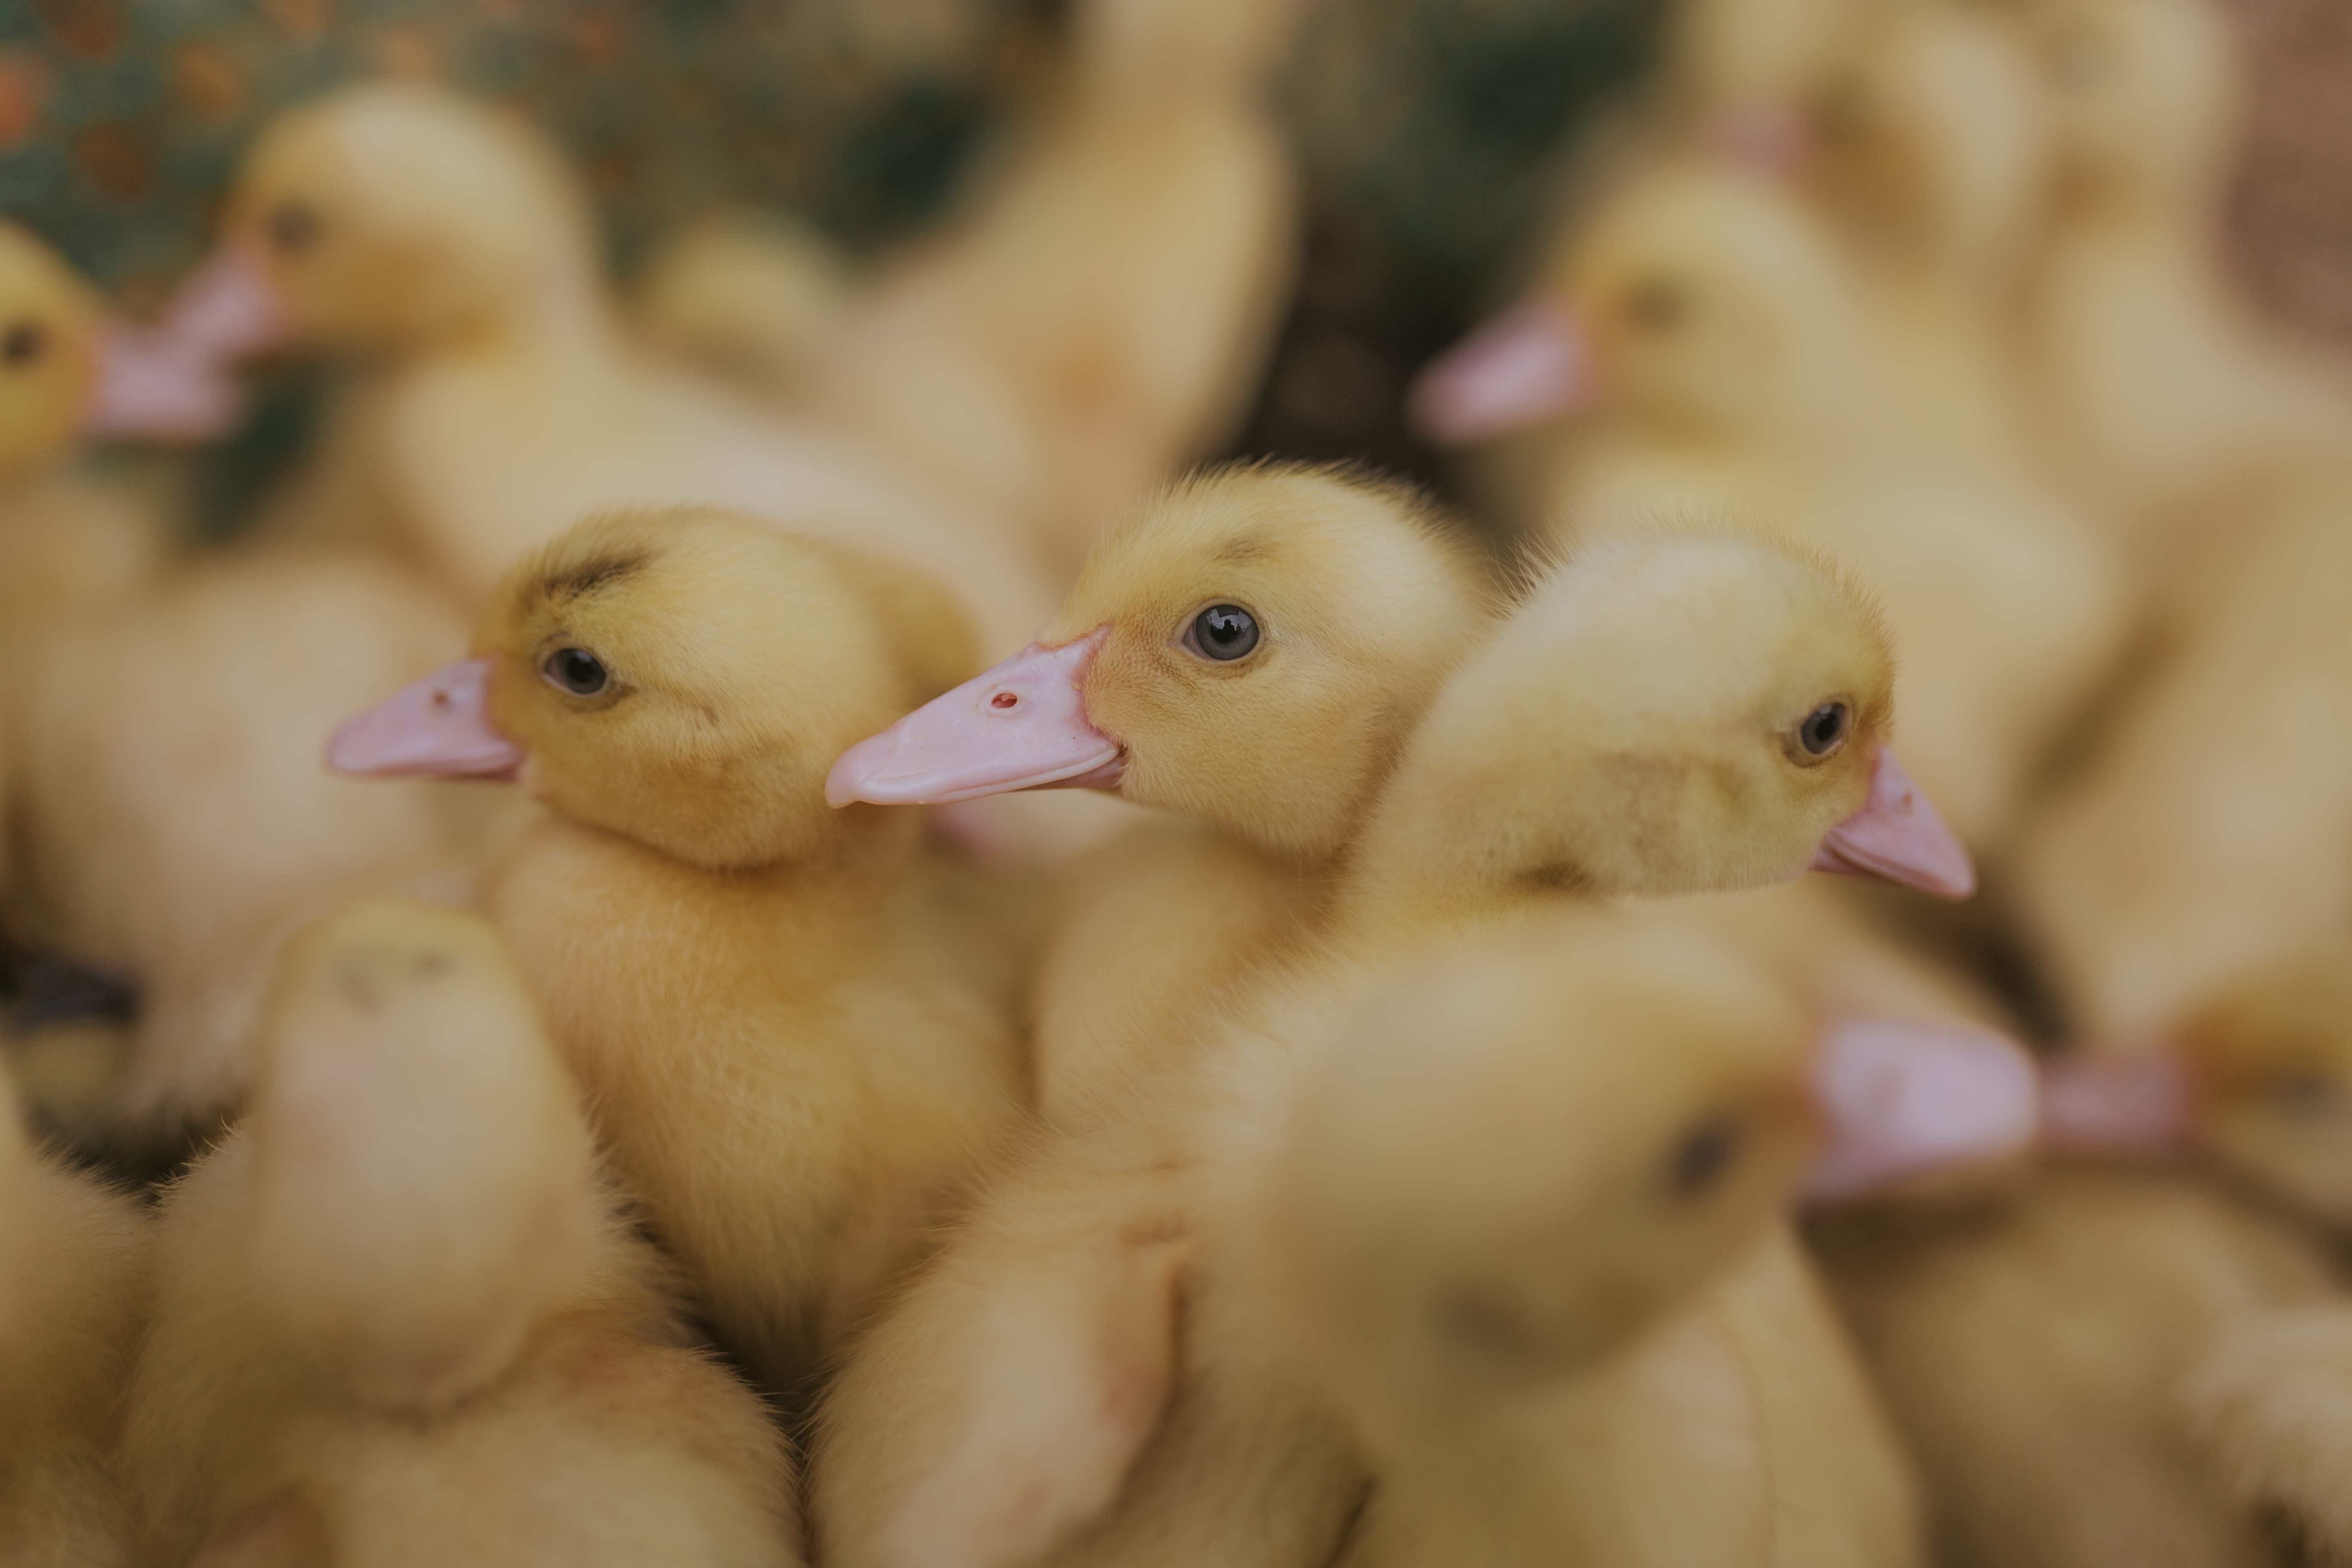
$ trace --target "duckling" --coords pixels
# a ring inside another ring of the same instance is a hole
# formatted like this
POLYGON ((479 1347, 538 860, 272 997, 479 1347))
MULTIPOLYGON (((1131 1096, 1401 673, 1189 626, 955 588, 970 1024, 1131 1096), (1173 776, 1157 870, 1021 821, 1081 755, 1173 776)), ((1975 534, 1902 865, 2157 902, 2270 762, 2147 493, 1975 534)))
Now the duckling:
POLYGON ((1870 16, 1869 0, 1696 0, 1675 12, 1663 73, 1669 120, 1750 166, 1786 170, 1803 160, 1809 142, 1802 106, 1833 68, 1841 51, 1870 16))
POLYGON ((2073 1030, 2093 1046, 2130 1049, 2158 1038, 2239 970, 2323 944, 2346 931, 2352 889, 2352 637, 2327 590, 2352 564, 2344 520, 2352 503, 2352 470, 2284 477, 2230 508, 2231 533, 2164 626, 2169 637, 2083 755, 2033 813, 2010 858, 2017 909, 2073 1030), (2227 713, 2228 742, 2215 745, 2214 716, 2227 713))
POLYGON ((2352 1222, 2352 1185, 2340 1124, 2352 1100, 2352 968, 2340 946, 2248 973, 2168 1035, 2165 1055, 2063 1058, 2051 1067, 2043 1097, 2046 1142, 2070 1156, 2196 1156, 2203 1168, 2063 1164, 2041 1171, 2021 1191, 1891 1236, 1882 1226, 1824 1238, 1838 1294, 1927 1474, 1949 1562, 2046 1568, 2114 1563, 2282 1564, 2289 1561, 2260 1511, 2277 1505, 2324 1532, 2340 1511, 2332 1476, 2323 1490, 2297 1489, 2352 1411, 2352 1386, 2331 1394, 2325 1366, 2296 1356, 2344 1300, 2319 1236, 2352 1222))
POLYGON ((0 669, 14 670, 25 641, 37 627, 86 605, 119 596, 155 575, 164 553, 163 520, 119 486, 101 485, 74 471, 71 463, 82 436, 92 432, 108 325, 98 298, 47 246, 14 224, 0 223, 0 669))
MULTIPOLYGON (((1331 1389, 1379 1478, 1343 1563, 1893 1563, 1919 1559, 1916 1521, 1887 1447, 1783 1461, 1819 1437, 1769 1425, 1777 1401, 1748 1380, 1776 1371, 1744 1342, 1720 1290, 1767 1249, 1822 1137, 1807 1079, 1817 1026, 1764 972, 1681 926, 1581 910, 1454 945, 1360 986, 1339 1011, 1242 1196, 1255 1286, 1289 1351, 1331 1389), (1839 1499, 1845 1490, 1883 1497, 1884 1512, 1857 1514, 1839 1499)), ((1867 1411, 1857 1383, 1841 1395, 1867 1411)))
POLYGON ((294 345, 373 359, 331 426, 308 498, 297 490, 279 521, 393 540, 474 609, 515 563, 590 510, 619 505, 722 504, 908 561, 939 574, 984 637, 1003 632, 1008 648, 1051 607, 1045 578, 982 514, 945 504, 837 433, 789 425, 633 347, 597 268, 588 201, 555 151, 523 124, 436 88, 381 82, 343 89, 285 116, 267 131, 246 161, 228 200, 224 258, 210 293, 227 301, 258 293, 272 300, 294 345))
POLYGON ((1033 999, 1039 1103, 1050 1119, 1118 1086, 1159 1053, 1184 1048, 1204 1017, 1311 937, 1327 910, 1338 867, 1410 728, 1451 669, 1486 634, 1494 595, 1465 538, 1416 495, 1354 471, 1278 465, 1237 467, 1200 474, 1164 489, 1097 544, 1069 598, 1033 647, 842 755, 827 779, 830 800, 954 802, 991 791, 1086 783, 1190 820, 1140 824, 1067 872, 1033 999))
POLYGON ((671 237, 659 247, 632 292, 632 316, 635 327, 654 343, 743 388, 787 401, 801 392, 852 305, 857 287, 847 258, 815 227, 779 216, 728 209, 700 220, 671 237))
POLYGON ((2025 473, 1919 448, 1903 440, 1855 277, 1826 231, 1789 191, 1735 171, 1687 163, 1658 165, 1618 188, 1575 231, 1536 298, 1439 360, 1415 389, 1423 426, 1449 440, 1481 440, 1590 404, 1591 418, 1545 448, 1549 471, 1518 503, 1528 527, 1584 538, 1685 514, 1734 517, 1829 552, 1864 575, 1880 597, 1906 659, 1906 749, 1922 782, 1967 842, 1990 846, 2006 828, 2027 778, 2117 654, 2130 626, 2130 586, 2110 548, 2069 504, 2025 473))
POLYGON ((813 403, 908 458, 956 494, 980 496, 1055 560, 1074 569, 1101 531, 1182 465, 1207 456, 1238 434, 1296 268, 1301 223, 1286 139, 1264 97, 1299 6, 1292 0, 1084 0, 1072 10, 1066 79, 968 216, 884 271, 851 312, 811 382, 813 403))
MULTIPOLYGON (((1321 1562, 1335 1546, 1361 1476, 1340 1431, 1268 1345, 1246 1299, 1227 1289, 1199 1217, 1198 1181, 1284 1080, 1287 1032, 1235 1002, 1237 1023, 1089 1117, 1072 1117, 1032 1155, 1006 1169, 934 1266, 879 1319, 829 1394, 813 1468, 813 1519, 821 1553, 843 1563, 1321 1562)), ((1559 901, 1773 882, 1819 862, 1958 892, 1968 858, 1881 744, 1891 717, 1885 647, 1865 606, 1832 574, 1748 539, 1666 536, 1596 545, 1538 588, 1445 685, 1381 793, 1345 873, 1333 926, 1306 968, 1378 966, 1434 937, 1512 921, 1559 901)), ((1118 750, 1066 702, 1064 768, 1105 768, 1118 750)), ((977 748, 976 719, 945 712, 937 732, 977 748)), ((1864 1420, 1844 1434, 1861 1451, 1879 1440, 1864 1420)), ((1776 1287, 1771 1310, 1807 1319, 1776 1287)), ((1791 1260, 1782 1270, 1801 1301, 1803 1273, 1791 1260)), ((1846 1389, 1833 1370, 1811 1386, 1846 1389)))
POLYGON ((329 761, 346 773, 512 778, 547 809, 492 878, 486 900, 548 1011, 550 1029, 594 1101, 614 1163, 725 1340, 773 1387, 789 1388, 848 1315, 910 1258, 929 1218, 1014 1121, 1024 1090, 1010 997, 982 936, 960 925, 920 840, 920 813, 825 805, 824 773, 848 742, 963 677, 970 646, 954 607, 926 579, 821 540, 798 538, 733 512, 620 512, 584 521, 516 570, 479 622, 470 658, 405 689, 336 733, 329 761))
POLYGON ((415 785, 373 792, 325 775, 318 765, 319 736, 363 701, 428 669, 462 632, 438 594, 384 563, 356 552, 285 550, 231 553, 186 567, 142 591, 47 629, 29 648, 13 706, 16 743, 8 748, 11 855, 0 902, 17 934, 137 984, 142 1003, 124 1063, 99 1118, 103 1136, 131 1159, 170 1157, 182 1139, 236 1107, 248 1070, 246 1040, 278 943, 307 918, 359 889, 400 885, 464 901, 474 868, 514 827, 507 802, 452 796, 415 785))
POLYGON ((796 1563, 791 1456, 755 1394, 692 1342, 664 1267, 604 1178, 575 1088, 541 1022, 517 963, 481 917, 397 900, 363 900, 337 910, 289 943, 259 1035, 264 1065, 251 1113, 166 1193, 158 1221, 155 1319, 134 1374, 122 1458, 136 1497, 142 1562, 796 1563))
POLYGON ((2043 418, 2054 432, 2062 454, 2109 502, 2114 519, 2159 577, 2196 510, 2230 500, 2237 485, 2279 461, 2341 452, 2352 442, 2352 378, 2258 323, 2224 281, 2216 250, 2221 204, 2239 135, 2244 86, 2226 22, 2205 0, 2032 0, 2017 8, 2047 83, 2055 147, 2052 210, 2026 300, 2025 332, 2043 418))
POLYGON ((146 1308, 148 1249, 146 1215, 135 1201, 33 1149, 25 1134, 13 1086, 0 1072, 0 1405, 9 1415, 0 1426, 0 1552, 9 1562, 99 1568, 129 1563, 129 1516, 113 1466, 123 1394, 146 1308))

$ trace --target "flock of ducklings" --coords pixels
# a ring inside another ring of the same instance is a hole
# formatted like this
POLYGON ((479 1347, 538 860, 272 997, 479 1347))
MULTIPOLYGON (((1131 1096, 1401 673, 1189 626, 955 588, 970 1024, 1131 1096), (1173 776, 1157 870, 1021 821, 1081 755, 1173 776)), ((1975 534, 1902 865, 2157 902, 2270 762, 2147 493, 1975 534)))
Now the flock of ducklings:
POLYGON ((290 113, 255 146, 224 206, 223 245, 157 322, 115 321, 34 236, 0 227, 0 894, 12 935, 137 984, 132 1018, 19 1019, 0 1092, 0 1561, 49 1565, 584 1563, 1724 1568, 2206 1568, 2352 1557, 2352 1308, 2332 1255, 2352 1207, 2352 378, 2253 323, 2210 254, 2240 88, 2206 0, 1690 0, 1656 100, 1591 175, 1522 299, 1427 370, 1411 408, 1518 548, 1504 562, 1412 489, 1361 471, 1260 464, 1190 471, 1235 426, 1288 280, 1296 199, 1259 91, 1285 41, 1285 6, 1087 0, 1063 83, 965 220, 866 279, 791 235, 721 225, 685 237, 630 302, 606 286, 580 186, 530 127, 430 87, 352 87, 290 113), (238 361, 260 352, 336 354, 350 364, 316 451, 232 548, 174 547, 167 497, 77 468, 82 437, 205 439, 236 417, 238 361))

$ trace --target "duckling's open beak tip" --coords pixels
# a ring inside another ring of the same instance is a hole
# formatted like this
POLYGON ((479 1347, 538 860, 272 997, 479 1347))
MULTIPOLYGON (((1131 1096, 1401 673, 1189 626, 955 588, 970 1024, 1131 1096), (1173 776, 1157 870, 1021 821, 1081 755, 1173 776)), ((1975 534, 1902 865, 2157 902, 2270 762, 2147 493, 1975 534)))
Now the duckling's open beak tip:
POLYGON ((237 423, 245 405, 243 391, 231 374, 236 361, 279 347, 290 335, 290 321, 264 263, 248 244, 234 241, 225 244, 189 279, 161 322, 152 327, 109 321, 100 340, 97 382, 84 418, 84 432, 91 437, 193 442, 218 437, 237 423))
POLYGON ((1947 900, 1967 900, 1976 891, 1977 877, 1971 856, 1887 748, 1882 747, 1875 757, 1869 792, 1862 809, 1832 829, 1823 839, 1811 866, 1815 870, 1898 882, 1947 900))
POLYGON ((451 665, 414 683, 340 727, 328 743, 326 758, 330 769, 347 774, 375 777, 438 776, 509 780, 517 776, 527 753, 494 726, 488 714, 489 660, 471 659, 451 665))
POLYGON ((2079 1152, 2153 1155, 2175 1153, 2189 1141, 2195 1107, 2194 1085, 2180 1063, 2167 1052, 2147 1051, 2126 1054, 2074 1056, 2053 1063, 2043 1072, 2044 1136, 2053 1147, 2079 1152))
POLYGON ((1538 300, 1517 306, 1481 327, 1430 363, 1416 378, 1408 397, 1408 414, 1414 429, 1440 445, 1463 446, 1492 440, 1573 412, 1590 401, 1593 389, 1591 350, 1572 319, 1556 305, 1538 300))
POLYGON ((1851 1199, 1950 1172, 1996 1166, 2030 1148, 2042 1121, 2039 1082, 2031 1058, 2019 1044, 1991 1030, 1952 1025, 1849 1021, 1830 1029, 1816 1064, 1814 1091, 1828 1130, 1827 1144, 1806 1182, 1807 1195, 1817 1202, 1851 1199))
POLYGON ((1054 787, 1116 788, 1125 769, 1120 746, 1095 728, 1086 718, 1083 686, 1087 669, 1108 634, 1107 627, 1055 648, 1034 645, 845 751, 835 763, 826 779, 826 800, 836 808, 857 801, 883 805, 941 805, 1016 791, 1054 787))

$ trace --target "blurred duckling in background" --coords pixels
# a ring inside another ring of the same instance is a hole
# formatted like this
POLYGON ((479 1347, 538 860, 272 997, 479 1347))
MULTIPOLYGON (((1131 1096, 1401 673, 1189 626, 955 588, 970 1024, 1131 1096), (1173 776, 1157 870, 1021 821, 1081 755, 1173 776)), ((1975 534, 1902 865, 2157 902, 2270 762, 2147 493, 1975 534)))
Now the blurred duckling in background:
POLYGON ((632 291, 632 321, 653 343, 749 392, 789 399, 804 392, 807 379, 847 314, 856 288, 848 258, 814 227, 776 216, 742 210, 721 212, 690 225, 661 245, 632 291))
POLYGON ((827 782, 835 801, 952 802, 978 792, 1085 782, 1192 820, 1139 824, 1066 872, 1033 1000, 1040 1108, 1052 1119, 1121 1085, 1167 1054, 1185 1049, 1216 1008, 1313 938, 1356 832, 1412 727, 1454 665, 1482 641, 1496 609, 1481 563, 1426 501, 1391 483, 1337 469, 1244 466, 1192 477, 1144 505, 1097 545, 1068 599, 1034 647, 843 755, 827 782))
MULTIPOLYGON (((1215 1035, 1007 1170, 935 1266, 880 1319, 830 1392, 812 1478, 819 1552, 840 1563, 1313 1563, 1334 1550, 1362 1478, 1342 1432, 1267 1338, 1257 1309, 1229 1283, 1202 1228, 1200 1181, 1261 1122, 1265 1100, 1286 1083, 1289 1032, 1236 998, 1242 1027, 1215 1035)), ((1427 940, 1590 900, 1770 882, 1797 875, 1818 858, 1934 887, 1950 887, 1967 858, 1914 793, 1884 787, 1901 773, 1880 744, 1890 720, 1887 652, 1869 612, 1829 574, 1750 540, 1664 536, 1597 545, 1541 584, 1444 687, 1381 795, 1347 868, 1337 924, 1304 973, 1375 965, 1427 940)), ((1899 1497, 1901 1475, 1858 1379, 1840 1373, 1835 1342, 1792 1247, 1781 1246, 1752 1293, 1757 1332, 1797 1372, 1774 1389, 1823 1424, 1899 1497)), ((1884 1495, 1851 1506, 1902 1510, 1884 1495)))
POLYGON ((167 1192, 158 1224, 156 1317, 136 1372, 124 1462, 138 1504, 142 1562, 629 1564, 651 1561, 783 1568, 797 1562, 791 1456, 755 1394, 690 1341, 658 1255, 636 1234, 603 1178, 577 1097, 504 944, 479 917, 396 901, 347 905, 289 943, 260 1037, 263 1067, 251 1114, 167 1192))
MULTIPOLYGON (((1024 967, 1002 937, 955 910, 917 812, 825 805, 825 771, 849 743, 961 680, 975 662, 956 607, 917 574, 735 514, 709 510, 620 512, 583 521, 517 569, 482 616, 471 658, 399 693, 337 733, 329 758, 346 773, 512 778, 547 809, 494 878, 488 901, 547 1013, 551 1032, 591 1096, 614 1163, 729 1345, 775 1388, 790 1388, 855 1310, 903 1267, 971 1168, 1013 1127, 1025 1092, 1014 1019, 1024 967)), ((1015 919, 1002 899, 986 918, 1000 928, 1015 919)))
POLYGON ((2086 521, 2030 473, 1908 446, 1892 426, 1886 373, 1855 277, 1826 230, 1787 189, 1731 169, 1685 163, 1656 166, 1623 183, 1574 228, 1535 296, 1438 360, 1415 389, 1417 417, 1435 437, 1472 442, 1584 411, 1582 426, 1546 444, 1540 471, 1514 503, 1520 523, 1569 539, 1601 536, 1681 515, 1733 518, 1829 552, 1864 577, 1880 599, 1906 660, 1906 752, 1922 784, 1970 845, 1990 846, 2007 829, 2027 780, 2119 651, 2132 607, 2123 570, 2086 521))
POLYGON ((130 1561, 129 1515, 114 1466, 124 1391, 147 1306, 148 1226, 137 1200, 63 1166, 29 1145, 7 1075, 0 1071, 0 1554, 9 1562, 71 1568, 111 1568, 130 1561))
POLYGON ((1756 168, 1786 171, 1802 160, 1808 140, 1802 107, 1835 68, 1838 58, 1872 10, 1871 0, 1688 0, 1675 8, 1663 72, 1665 116, 1674 132, 1756 168))
POLYGON ((74 471, 72 458, 97 420, 93 404, 100 382, 106 324, 99 299, 48 247, 15 225, 0 223, 0 670, 14 670, 26 639, 40 625, 119 595, 151 579, 162 564, 167 531, 163 518, 116 486, 101 485, 74 471))
POLYGON ((236 553, 202 562, 42 631, 27 650, 23 677, 10 692, 15 742, 7 750, 10 851, 0 901, 13 932, 136 985, 140 1006, 125 1059, 72 1088, 86 1102, 42 1109, 135 1162, 173 1157, 185 1137, 235 1109, 247 1076, 246 1042, 280 940, 299 923, 354 891, 401 884, 461 901, 469 895, 471 869, 513 826, 505 802, 455 797, 414 786, 373 792, 325 775, 319 764, 320 738, 358 705, 431 668, 462 630, 439 595, 389 563, 357 551, 289 550, 236 553))
POLYGON ((2011 865, 2021 918, 2072 1029, 2091 1047, 2125 1050, 2152 1044, 2242 969, 2294 956, 2352 931, 2352 637, 2336 593, 2352 566, 2352 470, 2284 478, 2229 509, 2230 549, 2216 552, 2167 627, 2169 636, 2025 827, 2011 865), (2226 715, 2227 742, 2216 744, 2216 715, 2226 715))
POLYGON ((2052 206, 2028 293, 2025 325, 2029 365, 2061 455, 2107 502, 2110 521, 2145 548, 2134 552, 2154 577, 2163 574, 2181 528, 2200 515, 2228 534, 2227 503, 2266 467, 2352 446, 2352 377, 2261 325, 2222 275, 2218 250, 2222 197, 2239 139, 2243 89, 2227 22, 2207 0, 2019 0, 2014 8, 2044 72, 2054 145, 2052 206))
POLYGON ((1297 267, 1300 221, 1286 136, 1264 99, 1288 43, 1300 0, 1082 0, 1071 12, 1069 54, 1057 91, 967 216, 886 269, 835 334, 814 384, 814 404, 923 468, 936 483, 1012 520, 1064 570, 1075 570, 1097 536, 1164 479, 1230 441, 1246 413, 1297 267))
POLYGON ((2330 1542, 2341 1519, 2340 1474, 2311 1486, 2352 1431, 2352 1383, 2331 1384, 2325 1348, 2344 1300, 2326 1242, 2352 1222, 2352 954, 2341 943, 2244 973, 2173 1031, 2164 1056, 2063 1058, 2049 1069, 2044 1136, 2063 1154, 2140 1161, 2195 1155, 2201 1169, 2058 1164, 2006 1197, 1893 1231, 1870 1217, 1822 1232, 1837 1291, 1932 1488, 1941 1547, 1954 1564, 2074 1568, 2110 1563, 2283 1565, 2295 1561, 2263 1517, 2273 1504, 2330 1542))
POLYGON ((951 584, 972 624, 1011 648, 1051 606, 1046 580, 983 515, 898 480, 885 463, 835 433, 789 425, 635 346, 600 275, 588 201, 557 153, 524 122, 435 88, 373 83, 344 89, 278 120, 249 154, 229 198, 224 257, 198 284, 218 300, 263 299, 246 319, 277 324, 290 345, 362 358, 366 363, 331 420, 307 481, 285 500, 279 526, 379 537, 409 554, 474 609, 509 568, 588 511, 618 505, 721 504, 913 562, 951 584))
POLYGON ((1286 1110, 1247 1202, 1259 1295, 1296 1355, 1330 1386, 1378 1477, 1342 1563, 1515 1566, 1541 1563, 1893 1565, 1920 1560, 1917 1522, 1885 1449, 1811 1451, 1820 1434, 1767 1426, 1775 1409, 1748 1382, 1780 1375, 1779 1353, 1751 1359, 1717 1289, 1760 1249, 1794 1197, 1822 1131, 1807 1077, 1818 1037, 1815 1021, 1738 953, 1677 928, 1615 915, 1577 914, 1459 944, 1359 987, 1286 1110), (1849 1505, 1857 1494, 1883 1504, 1876 1514, 1849 1505))

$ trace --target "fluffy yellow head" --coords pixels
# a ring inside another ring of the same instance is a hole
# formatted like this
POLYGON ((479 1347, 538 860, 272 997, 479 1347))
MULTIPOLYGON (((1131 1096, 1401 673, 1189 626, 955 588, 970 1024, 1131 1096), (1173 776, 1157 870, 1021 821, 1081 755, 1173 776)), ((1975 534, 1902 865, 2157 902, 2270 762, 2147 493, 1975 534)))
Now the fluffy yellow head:
POLYGON ((1430 696, 1487 630, 1491 596, 1477 560, 1417 499, 1393 487, 1336 471, 1279 467, 1230 468, 1185 480, 1146 505, 1099 544, 1043 641, 1058 646, 1108 627, 1082 686, 1087 720, 1125 749, 1127 797, 1203 818, 1271 850, 1315 858, 1339 849, 1430 696))
POLYGON ((276 121, 248 157, 230 198, 228 237, 259 254, 298 339, 325 348, 397 351, 496 324, 547 294, 574 291, 593 278, 593 233, 586 201, 561 156, 522 121, 442 89, 415 85, 374 84, 342 89, 276 121))
POLYGON ((1362 985, 1333 1020, 1332 1047, 1298 1098, 1266 1198, 1267 1256, 1309 1353, 1318 1354, 1376 1427, 1411 1427, 1539 1389, 1610 1354, 1732 1262, 1790 1199, 1819 1138, 1807 1078, 1814 1030, 1787 993, 1734 953, 1685 930, 1583 911, 1444 948, 1362 985))
POLYGON ((583 1255, 590 1232, 591 1142, 575 1095, 506 945, 484 920, 459 911, 392 900, 352 903, 308 928, 286 947, 262 1019, 260 1079, 245 1133, 253 1145, 254 1207, 247 1217, 248 1259, 258 1301, 297 1344, 375 1404, 426 1408, 460 1395, 496 1374, 583 1255))
POLYGON ((2195 1089, 2194 1138, 2208 1154, 2329 1226, 2352 1228, 2352 949, 2329 950, 2255 972, 2193 1016, 2176 1036, 2195 1089))
POLYGON ((2209 0, 2021 0, 2020 7, 2046 85, 2059 174, 2074 188, 2090 195, 2116 195, 2166 202, 2210 197, 2226 174, 2242 111, 2235 41, 2209 0))
POLYGON ((844 829, 823 795, 826 771, 844 748, 972 673, 970 637, 951 601, 930 584, 891 566, 722 510, 620 513, 583 521, 511 574, 483 618, 474 652, 491 662, 489 710, 498 729, 528 750, 523 782, 555 811, 700 865, 732 868, 802 857, 844 829))
POLYGON ((1738 534, 1659 534, 1600 542, 1543 579, 1433 702, 1367 829, 1360 862, 1366 898, 1405 910, 1484 903, 1547 889, 1609 894, 1665 894, 1768 885, 1801 873, 1829 831, 1862 807, 1893 718, 1891 655, 1874 609, 1826 567, 1738 534))
POLYGON ((1846 405, 1860 382, 1863 358, 1853 283, 1824 230, 1787 191, 1732 169, 1670 164, 1644 171, 1589 213, 1546 282, 1547 296, 1564 308, 1587 337, 1600 394, 1612 407, 1647 422, 1714 433, 1768 429, 1846 405))
POLYGON ((97 298, 48 247, 15 225, 0 223, 0 482, 49 465, 63 457, 76 442, 96 386, 100 307, 97 298))

